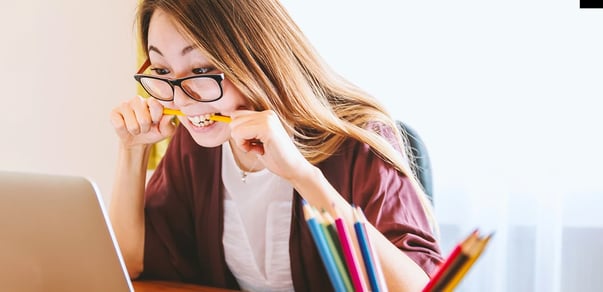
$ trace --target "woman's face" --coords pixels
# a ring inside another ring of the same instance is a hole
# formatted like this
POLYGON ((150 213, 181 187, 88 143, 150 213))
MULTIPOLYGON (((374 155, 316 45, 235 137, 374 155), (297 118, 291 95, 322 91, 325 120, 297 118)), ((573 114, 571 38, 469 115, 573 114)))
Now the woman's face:
MULTIPOLYGON (((223 73, 216 69, 200 51, 194 48, 194 45, 179 32, 171 17, 161 10, 156 10, 151 18, 148 35, 148 47, 152 73, 163 78, 173 79, 205 74, 218 74, 223 73)), ((222 81, 223 95, 221 99, 211 102, 199 102, 192 99, 182 91, 180 87, 175 86, 174 101, 161 103, 166 107, 181 110, 186 116, 178 116, 179 120, 190 133, 197 144, 207 147, 215 147, 220 145, 230 138, 230 129, 228 125, 220 122, 206 121, 209 115, 217 113, 228 113, 238 109, 249 108, 245 98, 241 94, 226 78, 222 81)))

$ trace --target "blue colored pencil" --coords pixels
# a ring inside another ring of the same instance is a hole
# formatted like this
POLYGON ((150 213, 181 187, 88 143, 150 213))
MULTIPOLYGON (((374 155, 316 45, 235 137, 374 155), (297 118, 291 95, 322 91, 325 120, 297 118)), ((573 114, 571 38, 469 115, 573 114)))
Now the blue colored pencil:
POLYGON ((372 292, 387 291, 387 288, 384 283, 384 279, 381 271, 377 257, 372 248, 364 224, 365 220, 366 220, 360 208, 356 207, 353 211, 354 219, 354 227, 364 262, 371 289, 372 292))
POLYGON ((325 238, 322 227, 319 224, 312 209, 305 200, 302 200, 302 205, 305 219, 307 223, 326 270, 335 291, 340 292, 346 292, 345 286, 330 251, 325 238))

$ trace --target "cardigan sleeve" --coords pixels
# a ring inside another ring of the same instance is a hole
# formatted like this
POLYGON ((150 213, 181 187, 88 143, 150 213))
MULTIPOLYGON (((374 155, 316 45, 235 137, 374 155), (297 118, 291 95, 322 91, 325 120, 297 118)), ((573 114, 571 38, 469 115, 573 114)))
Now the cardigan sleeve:
MULTIPOLYGON (((394 168, 378 156, 368 145, 359 143, 355 149, 356 159, 353 168, 353 183, 354 197, 358 199, 358 203, 362 206, 367 218, 382 234, 420 266, 429 276, 433 273, 442 260, 439 247, 433 233, 426 213, 419 196, 409 177, 394 168)), ((391 129, 385 128, 380 131, 391 142, 393 134, 391 129)))
MULTIPOLYGON (((379 156, 366 144, 358 142, 353 142, 351 151, 346 156, 350 159, 351 177, 351 183, 349 187, 352 202, 362 208, 369 222, 391 242, 420 266, 430 277, 442 261, 439 245, 434 236, 429 220, 419 196, 421 195, 413 185, 409 177, 397 170, 379 156)), ((377 131, 389 141, 394 141, 392 129, 382 127, 377 131)))
POLYGON ((411 184, 408 178, 387 165, 368 149, 361 149, 366 151, 366 159, 357 161, 354 171, 353 194, 357 205, 361 206, 368 220, 389 240, 419 265, 430 276, 442 261, 439 247, 433 235, 425 212, 422 206, 417 193, 411 184))

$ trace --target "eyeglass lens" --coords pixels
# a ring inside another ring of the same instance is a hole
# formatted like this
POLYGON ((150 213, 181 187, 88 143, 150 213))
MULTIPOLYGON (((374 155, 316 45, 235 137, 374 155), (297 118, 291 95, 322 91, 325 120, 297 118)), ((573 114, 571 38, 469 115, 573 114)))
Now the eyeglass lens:
MULTIPOLYGON (((181 82, 180 86, 185 93, 192 98, 199 101, 209 101, 218 99, 221 95, 221 88, 219 83, 214 78, 200 76, 199 77, 187 79, 181 82)), ((140 81, 149 94, 158 99, 168 101, 173 100, 174 89, 168 81, 154 78, 143 77, 140 81)))

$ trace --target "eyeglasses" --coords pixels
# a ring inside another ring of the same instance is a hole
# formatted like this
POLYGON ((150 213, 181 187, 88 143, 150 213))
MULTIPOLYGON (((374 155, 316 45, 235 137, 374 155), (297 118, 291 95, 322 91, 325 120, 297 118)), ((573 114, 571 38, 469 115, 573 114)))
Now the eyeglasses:
POLYGON ((173 101, 175 88, 176 86, 181 88, 184 93, 193 100, 201 102, 212 102, 220 99, 223 95, 223 89, 221 83, 224 79, 224 74, 206 74, 193 76, 177 79, 168 79, 150 75, 141 74, 150 64, 148 58, 134 76, 135 80, 139 82, 148 94, 154 98, 163 101, 173 101))

